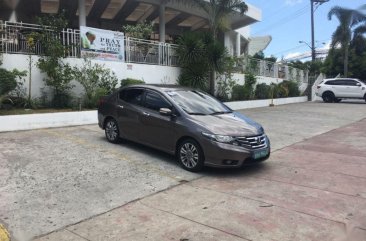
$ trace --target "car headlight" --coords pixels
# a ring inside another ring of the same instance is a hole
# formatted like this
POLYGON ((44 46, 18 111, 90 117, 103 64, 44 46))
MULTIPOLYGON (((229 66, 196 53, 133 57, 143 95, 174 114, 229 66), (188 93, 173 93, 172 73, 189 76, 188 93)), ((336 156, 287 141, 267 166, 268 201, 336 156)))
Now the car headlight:
POLYGON ((202 135, 210 139, 211 140, 223 143, 230 143, 235 140, 234 139, 232 136, 219 135, 211 134, 203 132, 202 131, 202 135))

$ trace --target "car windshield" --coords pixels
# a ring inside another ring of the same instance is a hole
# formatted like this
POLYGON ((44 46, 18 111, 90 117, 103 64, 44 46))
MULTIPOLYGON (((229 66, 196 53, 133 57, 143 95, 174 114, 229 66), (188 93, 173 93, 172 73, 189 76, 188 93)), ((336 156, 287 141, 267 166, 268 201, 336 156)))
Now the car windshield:
POLYGON ((172 98, 175 103, 179 106, 187 113, 191 115, 216 115, 229 113, 233 112, 230 109, 209 95, 203 92, 194 90, 179 90, 177 91, 168 91, 167 94, 172 98))

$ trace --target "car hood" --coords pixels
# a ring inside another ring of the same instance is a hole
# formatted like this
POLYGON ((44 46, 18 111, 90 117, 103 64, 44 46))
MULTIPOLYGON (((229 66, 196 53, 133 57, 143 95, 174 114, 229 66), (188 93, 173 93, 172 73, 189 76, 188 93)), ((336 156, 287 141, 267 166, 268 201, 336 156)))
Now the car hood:
POLYGON ((205 116, 197 115, 190 115, 192 121, 199 125, 205 130, 214 134, 236 136, 250 136, 263 134, 263 130, 262 126, 249 118, 237 112, 233 112, 233 113, 217 115, 203 115, 205 116))

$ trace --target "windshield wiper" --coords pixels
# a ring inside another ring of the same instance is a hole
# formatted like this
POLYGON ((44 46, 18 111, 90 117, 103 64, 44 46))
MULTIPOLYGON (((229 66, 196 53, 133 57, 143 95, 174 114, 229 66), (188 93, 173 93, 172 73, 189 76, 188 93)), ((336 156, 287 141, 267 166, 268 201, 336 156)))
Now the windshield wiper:
POLYGON ((186 112, 190 115, 208 115, 203 113, 190 112, 186 112))
POLYGON ((214 112, 209 115, 214 115, 227 114, 232 113, 232 111, 216 111, 218 112, 214 112))

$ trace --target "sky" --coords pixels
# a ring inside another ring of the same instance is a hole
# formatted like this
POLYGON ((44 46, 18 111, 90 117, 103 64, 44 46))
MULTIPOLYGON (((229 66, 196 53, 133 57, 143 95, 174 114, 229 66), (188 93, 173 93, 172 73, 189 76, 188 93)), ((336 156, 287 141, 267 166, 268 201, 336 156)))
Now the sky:
MULTIPOLYGON (((298 43, 305 40, 310 46, 311 42, 311 33, 310 0, 245 0, 245 2, 254 6, 262 10, 262 21, 251 25, 251 36, 257 36, 272 35, 272 41, 264 52, 266 56, 274 55, 279 59, 310 51, 310 48, 305 44, 298 43)), ((356 9, 362 5, 366 4, 366 0, 331 0, 323 4, 318 7, 315 12, 315 39, 317 48, 324 48, 329 47, 332 34, 335 30, 339 23, 335 15, 330 22, 326 16, 333 6, 339 6, 347 8, 356 9)))

